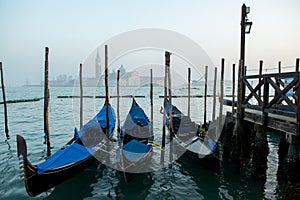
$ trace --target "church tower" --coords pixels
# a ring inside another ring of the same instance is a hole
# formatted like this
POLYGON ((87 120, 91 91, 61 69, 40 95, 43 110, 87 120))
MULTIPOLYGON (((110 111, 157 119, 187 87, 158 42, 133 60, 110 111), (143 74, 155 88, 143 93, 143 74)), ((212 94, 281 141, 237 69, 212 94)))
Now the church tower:
POLYGON ((100 78, 102 70, 101 67, 101 61, 98 48, 97 49, 97 50, 95 62, 95 76, 98 80, 100 78))

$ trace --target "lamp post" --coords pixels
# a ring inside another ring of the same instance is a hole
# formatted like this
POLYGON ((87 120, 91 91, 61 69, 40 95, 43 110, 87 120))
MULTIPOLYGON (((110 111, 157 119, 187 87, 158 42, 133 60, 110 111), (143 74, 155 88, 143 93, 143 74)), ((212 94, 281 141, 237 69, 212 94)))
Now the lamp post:
POLYGON ((246 7, 245 3, 244 5, 243 3, 241 14, 241 44, 240 55, 240 59, 243 63, 243 67, 245 63, 245 34, 249 34, 251 29, 252 23, 253 22, 249 22, 248 19, 247 14, 251 13, 250 12, 250 7, 246 7))
POLYGON ((242 107, 242 102, 244 101, 245 97, 245 85, 242 79, 245 74, 245 35, 250 33, 252 22, 249 22, 247 16, 250 12, 250 7, 246 7, 246 6, 247 5, 243 4, 241 12, 241 46, 240 51, 239 70, 238 75, 239 79, 238 84, 238 101, 237 110, 238 110, 237 114, 238 120, 242 119, 244 115, 244 110, 242 107))
POLYGON ((237 112, 236 125, 234 131, 234 137, 236 140, 236 146, 233 152, 232 156, 234 159, 238 159, 238 156, 242 156, 240 158, 248 154, 247 149, 246 151, 248 145, 244 143, 246 142, 245 138, 249 138, 246 135, 245 131, 242 130, 242 123, 244 116, 244 109, 242 106, 242 104, 245 98, 245 85, 243 79, 245 75, 245 69, 244 65, 245 61, 245 34, 249 34, 251 29, 252 22, 248 22, 247 14, 249 14, 251 9, 244 4, 242 5, 241 14, 241 36, 240 57, 239 63, 238 78, 238 91, 237 108, 237 112))

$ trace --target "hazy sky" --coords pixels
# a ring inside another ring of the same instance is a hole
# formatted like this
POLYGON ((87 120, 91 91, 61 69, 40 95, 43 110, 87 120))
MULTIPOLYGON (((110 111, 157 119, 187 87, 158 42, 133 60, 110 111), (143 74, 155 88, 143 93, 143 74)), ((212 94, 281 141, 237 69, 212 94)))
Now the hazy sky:
POLYGON ((259 1, 251 0, 242 1, 238 0, 223 1, 219 0, 189 0, 185 1, 169 0, 161 1, 157 0, 147 1, 138 0, 114 1, 94 0, 80 1, 28 0, 24 1, 18 0, 0 0, 0 60, 3 64, 6 86, 23 85, 27 79, 31 84, 38 84, 43 79, 44 57, 44 49, 47 45, 50 49, 50 78, 62 74, 77 75, 79 63, 84 62, 85 58, 101 44, 112 37, 124 32, 142 28, 158 28, 171 30, 184 35, 198 43, 210 57, 214 64, 218 67, 222 57, 226 58, 227 78, 231 78, 231 65, 238 62, 240 43, 240 9, 243 3, 251 7, 251 12, 248 16, 253 23, 251 33, 246 38, 246 63, 249 69, 256 69, 260 59, 264 59, 266 67, 271 68, 277 67, 277 62, 281 60, 283 66, 295 65, 295 59, 300 56, 300 0, 263 0, 259 1))

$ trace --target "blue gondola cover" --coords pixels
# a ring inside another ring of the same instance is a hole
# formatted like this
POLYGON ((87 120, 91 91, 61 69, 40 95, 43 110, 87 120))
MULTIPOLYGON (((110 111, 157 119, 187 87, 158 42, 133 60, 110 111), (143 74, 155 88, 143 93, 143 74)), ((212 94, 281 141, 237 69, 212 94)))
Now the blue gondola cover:
POLYGON ((128 115, 127 116, 125 122, 123 126, 124 129, 131 129, 137 125, 139 125, 143 127, 146 127, 150 125, 150 122, 147 116, 143 110, 144 109, 141 109, 135 101, 136 100, 133 100, 133 104, 128 115))
MULTIPOLYGON (((105 130, 106 126, 106 106, 104 105, 100 111, 96 116, 97 119, 102 129, 105 130)), ((115 127, 115 114, 114 110, 111 106, 110 104, 109 107, 109 123, 110 125, 109 130, 110 136, 111 136, 115 127)))
POLYGON ((73 143, 73 144, 65 148, 58 151, 49 158, 44 162, 38 165, 37 164, 38 174, 42 174, 47 171, 53 169, 68 165, 69 164, 83 160, 91 156, 95 152, 93 151, 95 150, 86 148, 86 147, 76 143, 73 143))
MULTIPOLYGON (((181 112, 176 106, 172 105, 172 113, 181 114, 183 114, 181 112)), ((168 100, 166 103, 166 114, 169 115, 170 113, 170 103, 168 100)))
POLYGON ((134 139, 123 146, 123 152, 127 159, 132 161, 137 160, 143 157, 144 157, 144 155, 150 151, 151 147, 150 145, 147 145, 140 142, 134 139))

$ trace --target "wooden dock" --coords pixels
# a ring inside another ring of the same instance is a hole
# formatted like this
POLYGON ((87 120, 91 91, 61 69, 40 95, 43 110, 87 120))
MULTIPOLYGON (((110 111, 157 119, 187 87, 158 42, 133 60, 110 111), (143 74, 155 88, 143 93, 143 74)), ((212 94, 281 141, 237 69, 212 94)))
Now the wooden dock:
MULTIPOLYGON (((238 94, 239 97, 243 96, 241 107, 237 111, 241 115, 243 120, 260 125, 292 135, 299 136, 299 129, 300 119, 298 110, 300 106, 298 101, 299 97, 298 87, 300 83, 299 76, 300 76, 300 72, 289 72, 287 73, 280 73, 245 76, 241 79, 245 87, 244 94, 238 94), (288 84, 285 80, 291 80, 288 84), (263 95, 259 95, 261 91, 263 91, 263 95), (254 86, 249 83, 256 83, 254 86)), ((237 118, 237 112, 232 117, 237 118)))
POLYGON ((259 75, 246 75, 246 69, 242 60, 239 64, 239 72, 237 102, 234 101, 234 93, 231 101, 225 100, 224 103, 233 107, 232 112, 227 112, 228 116, 231 120, 231 125, 225 124, 226 135, 225 143, 223 140, 224 151, 226 156, 230 155, 232 160, 239 160, 239 162, 251 157, 252 167, 252 173, 254 177, 264 180, 266 178, 267 160, 269 150, 266 132, 273 132, 282 133, 282 138, 279 145, 279 161, 278 174, 283 173, 286 180, 284 195, 284 199, 293 199, 300 197, 300 194, 296 192, 299 188, 300 172, 299 173, 300 161, 299 157, 300 141, 299 135, 300 127, 300 84, 299 59, 296 59, 295 71, 291 72, 281 73, 281 62, 279 62, 279 68, 278 73, 262 74, 263 61, 259 62, 259 75))

